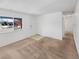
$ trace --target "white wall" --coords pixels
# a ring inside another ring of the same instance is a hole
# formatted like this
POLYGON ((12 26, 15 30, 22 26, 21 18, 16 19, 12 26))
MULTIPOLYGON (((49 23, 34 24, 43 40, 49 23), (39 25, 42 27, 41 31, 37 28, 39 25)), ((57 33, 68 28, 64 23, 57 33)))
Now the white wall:
POLYGON ((38 34, 38 26, 37 21, 39 16, 37 15, 36 15, 32 17, 31 21, 32 25, 31 24, 32 30, 32 32, 36 34, 38 34))
POLYGON ((75 18, 76 24, 75 33, 76 31, 75 36, 75 40, 78 53, 79 53, 79 0, 78 3, 76 7, 75 14, 76 20, 75 18))
POLYGON ((18 31, 16 30, 12 32, 0 34, 0 47, 3 46, 4 46, 11 43, 18 41, 22 39, 30 36, 35 34, 39 34, 38 33, 44 36, 47 36, 55 38, 62 39, 62 13, 61 12, 53 13, 45 15, 37 16, 35 15, 25 14, 17 12, 6 10, 0 10, 0 16, 4 16, 15 17, 19 17, 23 19, 22 22, 23 25, 22 30, 18 31))
POLYGON ((62 13, 60 12, 55 12, 57 13, 53 13, 39 16, 38 19, 38 25, 39 29, 38 27, 38 33, 44 36, 47 36, 59 39, 62 39, 62 13))
POLYGON ((0 34, 0 47, 11 43, 22 39, 30 36, 37 33, 35 32, 37 31, 33 31, 35 30, 34 24, 35 26, 34 20, 35 22, 35 16, 34 15, 24 14, 16 12, 5 10, 0 10, 0 16, 4 16, 17 17, 21 17, 22 19, 23 26, 22 30, 18 31, 16 30, 12 32, 0 34))

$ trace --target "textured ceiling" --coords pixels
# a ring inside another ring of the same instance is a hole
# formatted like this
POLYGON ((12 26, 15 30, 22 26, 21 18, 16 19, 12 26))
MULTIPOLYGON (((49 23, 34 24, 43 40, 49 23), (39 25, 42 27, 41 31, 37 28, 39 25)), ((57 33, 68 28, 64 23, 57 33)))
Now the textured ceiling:
POLYGON ((77 0, 0 0, 0 8, 2 8, 12 10, 21 12, 25 13, 36 14, 44 14, 53 12, 62 11, 67 11, 65 12, 69 11, 67 12, 71 11, 70 12, 74 11, 76 4, 77 0))

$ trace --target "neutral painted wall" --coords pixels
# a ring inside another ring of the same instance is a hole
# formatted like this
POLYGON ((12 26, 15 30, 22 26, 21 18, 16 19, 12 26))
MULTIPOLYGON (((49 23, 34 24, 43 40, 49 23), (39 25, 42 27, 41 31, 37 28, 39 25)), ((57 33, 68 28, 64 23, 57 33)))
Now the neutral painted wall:
POLYGON ((12 11, 4 10, 0 10, 0 16, 7 16, 14 17, 18 17, 22 18, 22 22, 23 26, 22 30, 18 31, 19 30, 16 30, 12 32, 0 34, 0 47, 11 43, 22 39, 30 36, 36 34, 35 27, 35 25, 36 21, 34 24, 35 18, 35 16, 33 15, 25 14, 12 11))
POLYGON ((23 26, 22 30, 18 31, 19 30, 16 30, 12 32, 0 34, 0 47, 3 46, 4 46, 11 43, 18 41, 22 39, 30 36, 36 34, 40 34, 44 36, 47 36, 55 38, 62 39, 62 13, 60 12, 43 15, 39 15, 41 16, 26 14, 17 12, 6 10, 0 10, 0 16, 4 16, 17 17, 21 17, 23 19, 22 22, 23 26))
POLYGON ((32 33, 34 33, 38 34, 38 26, 37 21, 39 16, 37 15, 36 15, 32 17, 31 21, 32 25, 31 24, 32 29, 32 33))
POLYGON ((60 12, 55 12, 57 13, 52 13, 44 15, 39 16, 38 19, 38 33, 44 36, 53 37, 53 38, 62 39, 62 32, 63 34, 62 29, 62 13, 60 12))
POLYGON ((75 21, 76 21, 75 34, 75 40, 78 53, 79 53, 79 1, 78 1, 75 12, 75 14, 74 14, 76 18, 75 21))

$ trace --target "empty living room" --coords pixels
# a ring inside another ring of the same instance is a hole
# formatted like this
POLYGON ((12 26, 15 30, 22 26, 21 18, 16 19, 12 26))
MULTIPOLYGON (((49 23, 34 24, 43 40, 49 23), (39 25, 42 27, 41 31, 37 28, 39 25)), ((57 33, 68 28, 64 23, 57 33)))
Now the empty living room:
POLYGON ((79 59, 79 0, 0 0, 0 59, 79 59))

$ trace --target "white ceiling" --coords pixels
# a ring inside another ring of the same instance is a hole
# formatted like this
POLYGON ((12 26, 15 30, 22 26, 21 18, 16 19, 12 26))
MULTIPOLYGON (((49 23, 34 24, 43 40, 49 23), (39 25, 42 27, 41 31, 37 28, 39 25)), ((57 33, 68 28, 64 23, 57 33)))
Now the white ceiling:
POLYGON ((74 11, 76 4, 77 0, 0 0, 0 8, 12 10, 21 12, 25 13, 36 14, 44 14, 53 12, 62 11, 70 12, 71 10, 71 12, 74 11))

